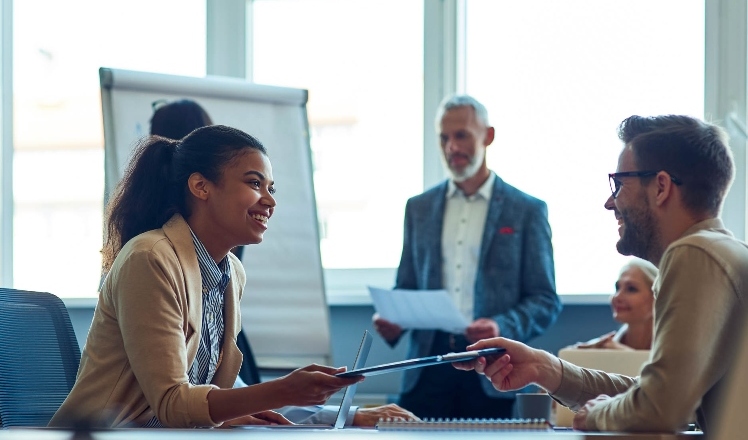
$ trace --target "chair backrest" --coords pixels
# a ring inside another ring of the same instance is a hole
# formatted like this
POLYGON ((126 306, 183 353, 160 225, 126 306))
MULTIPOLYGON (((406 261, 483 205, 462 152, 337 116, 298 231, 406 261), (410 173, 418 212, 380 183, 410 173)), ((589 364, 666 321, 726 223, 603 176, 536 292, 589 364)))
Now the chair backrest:
POLYGON ((45 426, 67 396, 75 382, 80 359, 80 349, 65 305, 59 298, 49 293, 0 288, 0 418, 3 427, 24 426, 45 426))

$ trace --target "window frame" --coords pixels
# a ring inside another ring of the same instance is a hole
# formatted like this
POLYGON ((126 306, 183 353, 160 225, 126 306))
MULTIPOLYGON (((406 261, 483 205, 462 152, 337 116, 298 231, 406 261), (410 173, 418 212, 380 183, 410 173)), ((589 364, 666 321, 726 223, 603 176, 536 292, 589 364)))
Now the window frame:
POLYGON ((13 0, 2 0, 0 8, 0 150, 0 286, 13 286, 13 219, 14 213, 13 190, 13 130, 12 99, 13 21, 13 0))
MULTIPOLYGON (((708 119, 722 123, 731 135, 731 146, 737 166, 733 187, 725 202, 722 217, 727 227, 741 240, 746 238, 746 117, 748 111, 746 99, 747 80, 748 13, 745 2, 738 0, 705 0, 705 92, 704 113, 708 119)), ((466 0, 424 0, 424 6, 424 180, 425 189, 446 178, 436 146, 436 136, 431 115, 444 95, 465 90, 465 14, 466 0)), ((13 198, 12 177, 13 149, 12 120, 13 0, 2 0, 0 14, 2 51, 0 57, 0 181, 0 286, 13 286, 13 198)), ((208 74, 236 76, 252 80, 252 0, 206 0, 207 24, 206 66, 208 74)), ((329 305, 371 305, 363 280, 383 286, 393 286, 396 268, 372 269, 325 269, 326 294, 329 305)), ((608 302, 608 294, 590 295, 562 294, 561 299, 566 304, 596 304, 608 302)), ((72 302, 92 303, 96 299, 82 298, 72 302)))

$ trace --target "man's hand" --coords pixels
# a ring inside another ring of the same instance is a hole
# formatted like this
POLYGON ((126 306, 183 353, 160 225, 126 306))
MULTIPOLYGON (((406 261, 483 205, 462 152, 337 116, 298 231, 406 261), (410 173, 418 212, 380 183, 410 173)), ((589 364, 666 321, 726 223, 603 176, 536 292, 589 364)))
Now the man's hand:
POLYGON ((486 339, 498 337, 500 334, 499 326, 494 320, 486 318, 479 318, 468 326, 465 332, 465 337, 470 343, 474 343, 482 339, 486 339))
POLYGON ((237 418, 224 422, 219 428, 228 428, 241 425, 289 425, 294 424, 280 414, 274 411, 265 411, 237 418))
POLYGON ((353 426, 362 427, 372 427, 376 425, 380 419, 395 419, 409 421, 421 421, 414 414, 395 404, 386 405, 370 408, 359 408, 356 412, 353 421, 353 426))
POLYGON ((537 384, 551 393, 559 388, 561 380, 561 364, 559 359, 544 351, 531 348, 519 342, 500 337, 480 341, 467 347, 467 350, 476 350, 497 347, 502 347, 506 349, 506 353, 498 357, 481 357, 468 361, 453 363, 456 368, 463 370, 473 370, 486 376, 497 390, 504 391, 510 391, 520 389, 531 384, 537 384))
POLYGON ((606 395, 599 395, 599 396, 586 402, 586 403, 575 415, 573 419, 573 429, 585 431, 589 430, 587 417, 588 417, 590 411, 596 406, 611 399, 611 397, 606 395))
POLYGON ((374 328, 387 342, 392 343, 398 340, 403 331, 401 327, 395 324, 380 317, 379 313, 375 313, 372 318, 374 328))

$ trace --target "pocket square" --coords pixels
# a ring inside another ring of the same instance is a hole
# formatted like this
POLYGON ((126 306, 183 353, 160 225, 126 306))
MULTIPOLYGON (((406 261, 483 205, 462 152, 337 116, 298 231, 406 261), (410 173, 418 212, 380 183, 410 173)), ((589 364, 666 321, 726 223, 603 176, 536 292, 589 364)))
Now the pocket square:
POLYGON ((512 234, 514 233, 514 229, 512 227, 504 226, 499 229, 499 233, 502 234, 512 234))

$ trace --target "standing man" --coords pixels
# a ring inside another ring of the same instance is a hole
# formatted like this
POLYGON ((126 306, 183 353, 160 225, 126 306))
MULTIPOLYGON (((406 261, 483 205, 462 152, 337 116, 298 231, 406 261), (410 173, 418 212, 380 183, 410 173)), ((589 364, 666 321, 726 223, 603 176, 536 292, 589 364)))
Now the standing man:
POLYGON ((604 205, 614 213, 619 226, 618 250, 621 254, 638 256, 659 266, 659 274, 653 286, 655 297, 655 326, 650 360, 636 378, 581 368, 547 353, 504 338, 481 341, 470 349, 499 346, 507 348, 507 354, 486 365, 486 359, 459 364, 459 368, 474 368, 488 377, 497 389, 511 390, 535 383, 548 391, 559 401, 577 411, 573 424, 576 430, 671 432, 685 428, 695 411, 701 429, 707 434, 713 433, 718 416, 720 401, 734 357, 740 346, 741 327, 745 321, 748 292, 748 245, 732 236, 719 217, 723 202, 733 179, 734 165, 724 132, 717 126, 686 116, 667 115, 655 117, 630 116, 620 124, 619 137, 625 144, 615 173, 609 175, 612 194, 604 205))
MULTIPOLYGON (((406 206, 403 250, 396 280, 396 289, 446 289, 470 324, 464 334, 452 334, 434 330, 412 330, 408 358, 464 351, 466 346, 481 339, 501 336, 526 341, 542 333, 554 322, 562 307, 556 292, 551 234, 545 203, 522 192, 506 183, 486 166, 486 149, 494 140, 495 130, 489 123, 486 108, 472 97, 463 95, 446 98, 439 107, 436 119, 444 162, 451 175, 450 179, 409 200, 406 206)), ((399 404, 422 418, 512 418, 514 393, 499 392, 474 372, 459 371, 446 364, 422 369, 405 370, 399 404)), ((405 330, 375 314, 373 318, 375 330, 391 345, 396 344, 405 330)))

